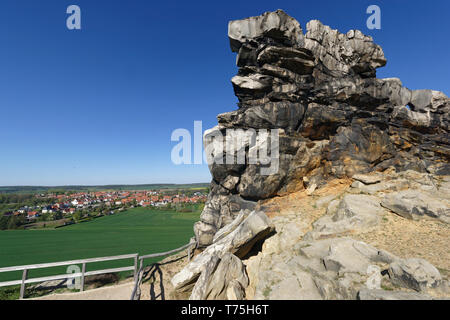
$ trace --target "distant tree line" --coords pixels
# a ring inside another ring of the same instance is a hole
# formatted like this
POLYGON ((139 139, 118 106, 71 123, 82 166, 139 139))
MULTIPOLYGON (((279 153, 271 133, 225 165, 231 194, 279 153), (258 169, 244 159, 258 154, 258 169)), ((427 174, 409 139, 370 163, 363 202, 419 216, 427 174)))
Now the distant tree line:
POLYGON ((0 230, 12 230, 21 228, 26 222, 26 219, 24 215, 18 215, 16 216, 1 216, 0 219, 0 230))

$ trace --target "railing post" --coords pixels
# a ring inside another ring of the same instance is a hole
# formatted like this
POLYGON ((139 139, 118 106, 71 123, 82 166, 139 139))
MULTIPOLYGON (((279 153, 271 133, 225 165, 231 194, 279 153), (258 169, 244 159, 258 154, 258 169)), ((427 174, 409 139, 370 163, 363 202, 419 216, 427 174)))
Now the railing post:
POLYGON ((83 263, 82 266, 81 284, 81 286, 80 291, 83 292, 84 290, 85 279, 86 263, 83 263))
POLYGON ((142 279, 143 269, 144 267, 143 262, 144 264, 144 259, 139 257, 140 262, 138 271, 137 276, 135 279, 135 283, 134 288, 132 294, 131 300, 139 300, 140 298, 141 293, 140 286, 142 279))
POLYGON ((27 278, 28 271, 29 270, 25 269, 23 271, 22 277, 22 281, 20 291, 20 299, 23 299, 24 298, 25 290, 25 281, 27 278))
POLYGON ((134 279, 135 283, 137 281, 138 273, 137 266, 138 268, 138 256, 137 254, 134 258, 134 279))

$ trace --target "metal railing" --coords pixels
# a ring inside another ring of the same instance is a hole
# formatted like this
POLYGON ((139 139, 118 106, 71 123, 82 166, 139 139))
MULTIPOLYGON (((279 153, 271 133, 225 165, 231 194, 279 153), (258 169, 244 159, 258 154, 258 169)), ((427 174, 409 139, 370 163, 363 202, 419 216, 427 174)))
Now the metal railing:
POLYGON ((23 271, 21 280, 17 280, 0 282, 0 287, 20 285, 20 299, 24 299, 26 284, 56 280, 81 278, 80 291, 84 291, 85 277, 95 275, 128 271, 134 271, 134 287, 131 296, 131 301, 140 296, 139 287, 142 281, 144 266, 144 260, 146 259, 171 255, 187 248, 188 261, 190 261, 192 248, 197 245, 193 238, 189 243, 179 248, 165 252, 149 254, 141 256, 136 253, 123 255, 103 257, 73 260, 57 262, 7 267, 0 268, 0 273, 5 272, 23 271), (32 278, 28 278, 28 271, 34 269, 40 269, 71 265, 78 265, 82 264, 81 272, 63 274, 51 276, 32 278), (86 264, 90 263, 119 260, 125 259, 134 259, 134 264, 130 266, 90 271, 86 271, 86 264), (138 259, 140 263, 138 268, 138 259))
POLYGON ((140 285, 142 281, 144 270, 144 260, 150 258, 160 257, 170 255, 177 252, 181 251, 187 248, 188 261, 192 260, 191 259, 191 248, 196 246, 196 242, 190 241, 189 243, 179 248, 170 251, 159 253, 155 253, 142 256, 139 256, 140 263, 139 264, 139 269, 135 278, 135 282, 133 290, 131 296, 130 300, 135 300, 139 299, 140 295, 140 285))
POLYGON ((18 266, 0 268, 0 273, 5 272, 22 271, 22 279, 10 281, 0 282, 0 287, 17 285, 21 284, 20 293, 20 299, 23 299, 25 292, 25 288, 26 284, 32 283, 49 281, 67 279, 73 279, 79 277, 81 277, 80 291, 84 291, 84 282, 86 276, 98 275, 101 274, 121 272, 126 271, 134 271, 134 280, 137 281, 137 265, 139 255, 137 253, 133 254, 130 254, 114 256, 82 259, 58 262, 37 264, 18 266), (81 272, 56 275, 52 276, 33 278, 28 279, 28 270, 47 268, 70 265, 77 265, 82 264, 81 272), (125 259, 134 259, 134 264, 130 266, 90 271, 86 271, 86 264, 91 263, 118 260, 123 260, 125 259))

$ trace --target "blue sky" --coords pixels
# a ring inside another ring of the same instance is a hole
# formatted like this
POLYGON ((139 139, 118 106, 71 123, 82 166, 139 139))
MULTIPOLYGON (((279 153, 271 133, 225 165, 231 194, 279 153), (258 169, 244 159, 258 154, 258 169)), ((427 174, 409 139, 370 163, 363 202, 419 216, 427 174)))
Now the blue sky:
POLYGON ((170 158, 171 149, 176 143, 170 141, 171 132, 178 127, 193 130, 194 120, 202 120, 204 129, 215 126, 217 114, 235 109, 237 102, 229 79, 236 74, 235 55, 230 51, 227 36, 227 21, 256 15, 281 8, 298 20, 304 29, 307 21, 317 19, 343 32, 357 28, 373 37, 383 48, 388 61, 387 66, 378 70, 378 77, 400 77, 404 85, 412 89, 428 88, 442 91, 449 95, 450 45, 448 41, 450 2, 446 0, 422 1, 408 0, 370 1, 358 0, 336 1, 252 1, 167 1, 156 2, 144 0, 2 0, 0 4, 0 185, 39 185, 209 182, 210 175, 206 165, 173 165, 170 158), (82 30, 71 31, 66 28, 66 8, 73 3, 81 7, 82 30), (381 30, 367 30, 366 25, 366 7, 375 3, 381 7, 381 30))

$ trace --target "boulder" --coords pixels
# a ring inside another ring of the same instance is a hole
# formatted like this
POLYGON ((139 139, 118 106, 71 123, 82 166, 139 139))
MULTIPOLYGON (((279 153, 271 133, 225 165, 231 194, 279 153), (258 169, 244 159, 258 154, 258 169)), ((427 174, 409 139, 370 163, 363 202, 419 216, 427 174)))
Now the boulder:
POLYGON ((327 215, 319 219, 313 224, 314 229, 305 236, 306 239, 319 239, 324 237, 335 236, 347 232, 355 230, 365 230, 375 226, 380 222, 380 214, 382 210, 380 204, 380 200, 376 197, 366 195, 354 194, 348 194, 339 202, 335 200, 328 205, 327 215))
POLYGON ((420 190, 416 190, 406 190, 398 192, 394 192, 385 196, 385 197, 381 203, 382 206, 407 219, 417 220, 425 216, 428 216, 433 218, 437 218, 444 222, 450 223, 450 208, 448 199, 437 198, 420 190))
POLYGON ((388 271, 389 276, 392 282, 400 286, 418 291, 426 291, 430 289, 436 288, 442 284, 442 278, 440 272, 431 264, 423 259, 412 258, 404 260, 397 260, 390 264, 388 271))

